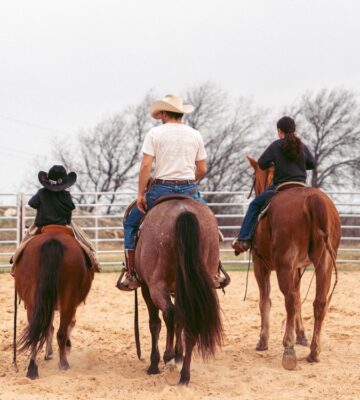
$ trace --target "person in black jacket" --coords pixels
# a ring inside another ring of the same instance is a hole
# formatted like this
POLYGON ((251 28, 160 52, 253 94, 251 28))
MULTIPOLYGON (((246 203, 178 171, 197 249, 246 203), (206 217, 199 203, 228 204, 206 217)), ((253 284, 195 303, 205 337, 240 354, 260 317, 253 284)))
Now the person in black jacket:
POLYGON ((28 242, 37 234, 41 232, 41 228, 48 225, 60 225, 69 226, 73 231, 75 237, 89 258, 96 271, 99 268, 96 259, 95 250, 86 234, 77 226, 71 221, 72 217, 72 212, 75 208, 70 192, 66 190, 76 182, 77 176, 75 172, 70 172, 68 175, 63 165, 54 165, 48 172, 40 171, 38 175, 38 179, 43 187, 33 196, 29 200, 28 205, 37 210, 34 224, 30 226, 24 238, 19 247, 16 251, 10 262, 16 264, 17 259, 28 242))
POLYGON ((71 225, 72 210, 76 209, 70 194, 66 189, 73 185, 76 181, 77 176, 75 172, 71 172, 67 175, 65 168, 61 165, 54 165, 48 172, 40 171, 38 175, 39 181, 44 187, 42 188, 29 200, 28 205, 37 210, 36 216, 34 224, 38 227, 41 227, 52 224, 61 225, 71 225))
POLYGON ((255 229, 259 213, 264 205, 274 194, 277 186, 286 182, 299 182, 306 183, 307 171, 313 169, 315 165, 315 161, 313 156, 305 144, 295 135, 296 127, 295 121, 286 115, 277 122, 277 128, 279 139, 273 142, 264 152, 258 160, 259 167, 264 170, 274 165, 274 171, 273 184, 255 198, 250 204, 238 235, 232 244, 236 255, 247 250, 251 247, 251 242, 255 229))

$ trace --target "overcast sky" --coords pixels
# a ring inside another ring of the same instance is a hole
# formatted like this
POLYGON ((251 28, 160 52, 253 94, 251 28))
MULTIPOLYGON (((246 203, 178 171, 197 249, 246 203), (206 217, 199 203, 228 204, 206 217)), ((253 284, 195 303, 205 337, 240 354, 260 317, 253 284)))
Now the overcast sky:
MULTIPOLYGON (((280 110, 308 89, 341 86, 360 93, 360 22, 360 2, 356 0, 184 0, 180 1, 170 0, 70 0, 0 0, 0 150, 1 192, 20 190, 24 189, 24 177, 30 169, 34 158, 49 153, 52 138, 76 135, 80 128, 89 128, 104 117, 140 100, 150 88, 160 94, 179 93, 196 84, 210 80, 219 85, 232 96, 251 96, 256 104, 280 110)), ((42 167, 47 170, 51 165, 46 164, 42 167)))

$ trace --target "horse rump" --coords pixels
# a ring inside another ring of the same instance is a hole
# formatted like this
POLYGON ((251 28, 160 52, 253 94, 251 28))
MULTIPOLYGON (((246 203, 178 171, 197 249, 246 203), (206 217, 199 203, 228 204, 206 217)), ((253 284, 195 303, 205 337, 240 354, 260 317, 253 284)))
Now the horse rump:
POLYGON ((220 314, 220 309, 217 295, 215 290, 213 281, 206 269, 202 261, 200 253, 200 229, 197 217, 192 212, 186 211, 178 215, 175 228, 177 241, 176 244, 177 258, 175 304, 175 321, 178 327, 184 330, 185 337, 191 339, 197 346, 199 352, 204 359, 214 355, 217 346, 222 344, 223 334, 223 329, 220 314))
POLYGON ((23 334, 19 340, 19 350, 23 351, 31 347, 35 354, 41 349, 46 340, 52 322, 54 310, 56 305, 58 294, 58 287, 60 272, 64 254, 64 246, 58 239, 49 239, 43 243, 40 249, 40 260, 38 277, 32 314, 29 317, 29 323, 23 334))
POLYGON ((316 248, 325 246, 333 261, 335 262, 340 239, 340 219, 337 211, 331 200, 323 193, 319 192, 311 195, 307 198, 307 202, 309 213, 312 223, 312 227, 310 249, 310 253, 316 253, 316 248))

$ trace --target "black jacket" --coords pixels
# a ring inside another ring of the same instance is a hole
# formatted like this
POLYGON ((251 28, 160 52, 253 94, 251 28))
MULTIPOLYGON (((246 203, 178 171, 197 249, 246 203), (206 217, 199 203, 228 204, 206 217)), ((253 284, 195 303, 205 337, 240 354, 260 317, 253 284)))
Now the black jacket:
POLYGON ((280 139, 273 142, 264 152, 259 159, 258 163, 261 169, 267 169, 273 164, 275 167, 273 182, 275 186, 281 183, 290 181, 305 182, 307 175, 306 170, 310 170, 314 168, 315 164, 315 159, 307 147, 307 146, 303 144, 303 148, 297 160, 290 160, 285 154, 282 148, 283 143, 283 139, 280 139))
POLYGON ((64 190, 59 192, 54 192, 42 187, 29 201, 28 205, 37 210, 35 221, 35 225, 40 227, 51 224, 64 225, 72 223, 71 222, 72 209, 76 209, 69 192, 64 190))

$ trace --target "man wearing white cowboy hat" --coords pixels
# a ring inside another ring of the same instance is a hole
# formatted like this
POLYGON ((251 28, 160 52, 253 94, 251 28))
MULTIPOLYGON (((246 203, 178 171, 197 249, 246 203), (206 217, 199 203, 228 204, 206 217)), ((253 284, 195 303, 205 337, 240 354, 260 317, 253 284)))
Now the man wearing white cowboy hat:
POLYGON ((141 163, 138 184, 138 192, 136 205, 124 219, 124 241, 126 265, 126 277, 122 282, 120 277, 117 285, 118 289, 128 291, 140 287, 135 275, 135 241, 140 221, 145 211, 153 207, 159 197, 170 194, 182 194, 204 202, 199 193, 196 182, 204 176, 207 170, 206 154, 202 137, 198 131, 182 123, 182 116, 193 111, 194 106, 184 104, 181 97, 173 95, 167 95, 163 100, 155 101, 150 108, 151 117, 161 120, 163 124, 152 128, 145 137, 142 148, 143 158, 141 163), (154 174, 151 186, 146 194, 146 190, 153 162, 155 162, 154 174))

